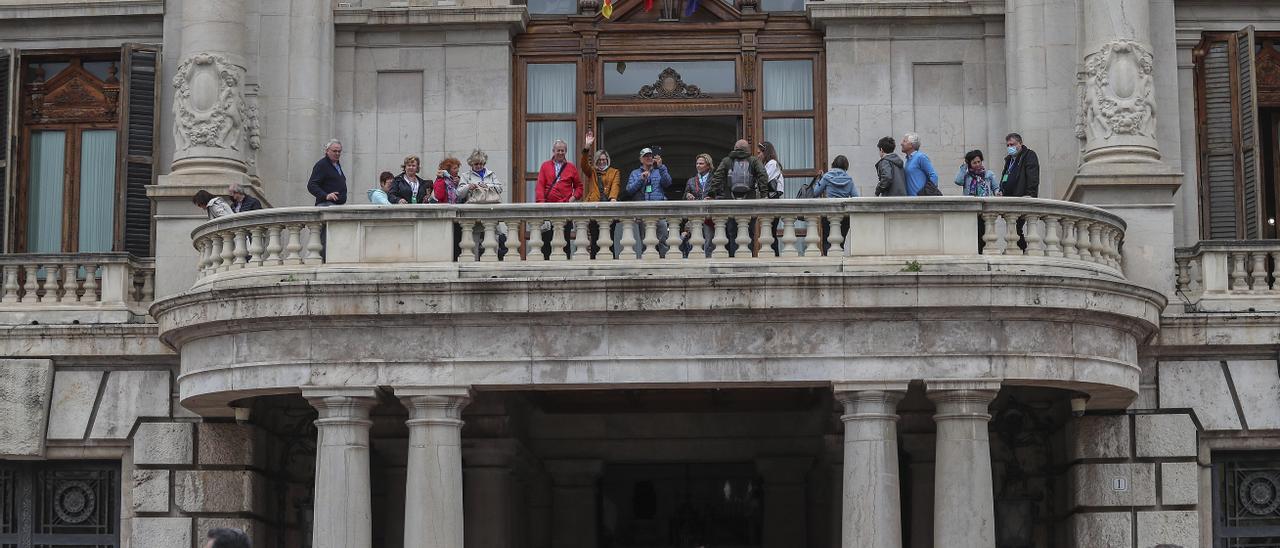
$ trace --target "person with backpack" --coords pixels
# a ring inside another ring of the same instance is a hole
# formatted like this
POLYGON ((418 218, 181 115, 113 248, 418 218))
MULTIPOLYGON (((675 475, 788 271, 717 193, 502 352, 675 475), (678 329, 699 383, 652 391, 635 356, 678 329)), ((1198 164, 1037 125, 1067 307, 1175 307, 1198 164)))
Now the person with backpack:
POLYGON ((759 158, 751 154, 748 141, 741 139, 736 142, 732 151, 720 162, 713 175, 709 197, 713 199, 755 199, 767 197, 769 193, 768 178, 766 168, 759 158))
POLYGON ((887 136, 880 139, 877 145, 880 158, 875 165, 878 181, 875 193, 876 196, 898 197, 907 195, 904 163, 901 157, 894 153, 896 144, 893 138, 887 136))
POLYGON ((847 158, 843 155, 839 155, 832 161, 830 170, 824 173, 813 188, 814 197, 842 198, 859 197, 859 193, 851 177, 847 172, 849 165, 847 158))
POLYGON ((906 156, 904 166, 907 196, 941 196, 941 192, 937 185, 939 178, 927 155, 920 151, 921 143, 917 133, 906 133, 903 138, 901 144, 903 152, 906 156))

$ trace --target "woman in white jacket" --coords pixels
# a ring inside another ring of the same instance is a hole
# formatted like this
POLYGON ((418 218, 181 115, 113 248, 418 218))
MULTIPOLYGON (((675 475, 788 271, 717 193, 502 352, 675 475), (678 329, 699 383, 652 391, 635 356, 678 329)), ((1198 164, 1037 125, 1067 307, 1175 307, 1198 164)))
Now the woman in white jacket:
POLYGON ((486 168, 487 162, 487 154, 477 148, 467 159, 468 170, 464 170, 460 175, 459 192, 468 196, 466 203, 483 203, 473 198, 480 194, 473 191, 483 188, 492 189, 500 199, 504 187, 497 177, 496 173, 486 168))

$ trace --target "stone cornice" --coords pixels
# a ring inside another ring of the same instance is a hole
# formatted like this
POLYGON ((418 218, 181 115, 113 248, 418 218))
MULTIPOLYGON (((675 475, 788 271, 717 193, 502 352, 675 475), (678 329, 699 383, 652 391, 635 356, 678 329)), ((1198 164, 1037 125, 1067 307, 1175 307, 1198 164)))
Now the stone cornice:
POLYGON ((165 12, 165 0, 99 0, 93 1, 51 2, 35 3, 0 4, 0 20, 64 18, 73 17, 109 17, 132 16, 162 16, 165 12))
POLYGON ((486 26, 509 27, 513 33, 522 31, 528 22, 529 16, 527 9, 519 4, 514 6, 476 7, 344 8, 335 10, 335 26, 340 30, 350 30, 354 27, 418 27, 443 26, 463 24, 473 26, 477 25, 486 26))
POLYGON ((0 355, 7 356, 42 357, 94 357, 104 359, 111 357, 127 357, 134 359, 145 357, 174 357, 175 353, 159 341, 156 324, 137 324, 53 325, 34 325, 0 326, 0 355))
POLYGON ((1211 359, 1240 359, 1250 357, 1263 357, 1274 359, 1280 348, 1280 313, 1240 313, 1224 312, 1220 313, 1195 313, 1167 315, 1161 320, 1161 328, 1157 335, 1144 350, 1145 354, 1160 357, 1207 357, 1211 359))
POLYGON ((1003 0, 975 0, 961 1, 929 0, 899 0, 895 1, 863 0, 829 1, 806 1, 806 11, 810 19, 820 25, 831 21, 844 20, 862 20, 878 18, 907 19, 919 19, 967 18, 1005 15, 1006 5, 1003 0))

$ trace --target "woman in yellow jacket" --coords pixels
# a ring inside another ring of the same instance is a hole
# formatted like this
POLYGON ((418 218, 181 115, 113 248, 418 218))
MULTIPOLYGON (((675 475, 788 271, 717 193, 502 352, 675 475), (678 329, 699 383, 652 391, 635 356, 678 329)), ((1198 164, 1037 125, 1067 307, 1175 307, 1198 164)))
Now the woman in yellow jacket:
MULTIPOLYGON (((603 201, 616 202, 621 186, 621 177, 618 169, 611 167, 611 158, 604 149, 593 154, 594 132, 589 130, 584 137, 579 163, 584 189, 583 202, 599 202, 603 201)), ((593 221, 589 227, 590 252, 594 258, 599 252, 597 243, 599 236, 599 226, 593 221)), ((616 253, 618 238, 617 222, 611 223, 610 232, 616 253)))

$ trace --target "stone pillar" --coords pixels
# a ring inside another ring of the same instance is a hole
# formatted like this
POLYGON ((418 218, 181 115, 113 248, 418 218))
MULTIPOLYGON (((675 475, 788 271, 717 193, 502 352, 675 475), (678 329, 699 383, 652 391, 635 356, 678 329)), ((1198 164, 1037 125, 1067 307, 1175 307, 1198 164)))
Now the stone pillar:
POLYGON ((757 469, 764 481, 763 492, 763 512, 764 518, 762 547, 767 548, 790 548, 802 543, 808 537, 808 524, 806 518, 806 475, 811 468, 813 459, 806 457, 779 457, 777 458, 760 458, 756 460, 757 469))
MULTIPOLYGON (((284 188, 268 188, 268 193, 280 203, 290 205, 311 205, 313 199, 298 184, 307 180, 315 162, 323 156, 323 145, 332 137, 352 144, 344 148, 350 160, 358 147, 371 152, 376 149, 372 143, 355 144, 353 136, 334 135, 334 61, 335 43, 334 10, 330 1, 291 0, 288 67, 283 67, 288 73, 288 89, 275 91, 276 105, 287 105, 287 135, 272 135, 286 140, 288 153, 287 172, 272 180, 285 184, 284 188)), ((353 189, 362 188, 357 176, 348 171, 348 188, 353 189)), ((349 167, 344 161, 344 170, 349 167)))
POLYGON ((470 400, 470 391, 465 387, 408 387, 395 390, 409 412, 408 426, 410 433, 407 468, 404 546, 419 548, 458 548, 464 546, 464 524, 461 438, 461 410, 470 400))
POLYGON ((1082 171, 1089 171, 1088 164, 1101 163, 1157 163, 1161 157, 1156 135, 1156 87, 1153 72, 1153 59, 1149 28, 1150 0, 1082 0, 1084 40, 1081 46, 1083 65, 1077 135, 1085 140, 1082 171))
POLYGON ((464 451, 466 465, 463 469, 465 516, 465 547, 476 548, 510 548, 516 546, 517 536, 514 526, 517 516, 517 490, 514 467, 516 456, 515 447, 500 442, 506 440, 469 440, 468 446, 464 451))
POLYGON ((1000 389, 1000 382, 987 380, 961 381, 927 381, 928 398, 935 402, 936 442, 936 468, 934 488, 934 546, 962 546, 970 548, 993 548, 995 544, 993 485, 988 427, 991 416, 988 407, 1000 389))
POLYGON ((315 548, 371 548, 372 532, 369 434, 371 424, 370 411, 377 402, 378 390, 373 387, 305 387, 302 394, 320 414, 315 423, 318 431, 314 499, 314 525, 311 545, 315 548))
POLYGON ((897 404, 905 394, 907 382, 897 383, 843 383, 835 385, 836 397, 844 406, 844 413, 841 417, 844 427, 844 460, 841 539, 844 547, 875 546, 885 548, 902 548, 897 432, 897 404))
POLYGON ((551 545, 557 548, 595 548, 597 544, 597 484, 603 470, 603 463, 598 460, 551 460, 544 463, 553 480, 551 545))

